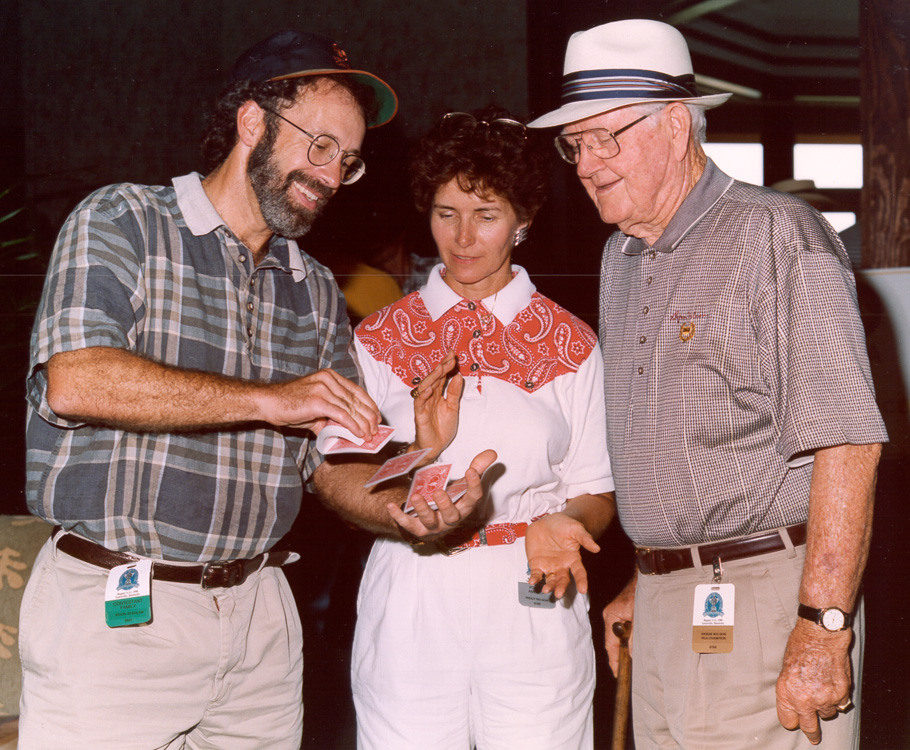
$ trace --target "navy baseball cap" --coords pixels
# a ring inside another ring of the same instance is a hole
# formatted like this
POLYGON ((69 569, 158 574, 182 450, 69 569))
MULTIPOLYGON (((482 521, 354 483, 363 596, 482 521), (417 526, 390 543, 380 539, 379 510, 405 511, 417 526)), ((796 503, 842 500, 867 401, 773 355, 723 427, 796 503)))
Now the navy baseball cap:
POLYGON ((368 72, 352 68, 345 52, 337 42, 320 34, 290 30, 284 30, 275 33, 254 45, 240 55, 231 70, 230 81, 250 80, 255 82, 274 81, 311 75, 340 74, 350 75, 374 90, 379 104, 377 116, 366 125, 372 128, 388 123, 398 110, 398 99, 393 89, 381 79, 368 72))

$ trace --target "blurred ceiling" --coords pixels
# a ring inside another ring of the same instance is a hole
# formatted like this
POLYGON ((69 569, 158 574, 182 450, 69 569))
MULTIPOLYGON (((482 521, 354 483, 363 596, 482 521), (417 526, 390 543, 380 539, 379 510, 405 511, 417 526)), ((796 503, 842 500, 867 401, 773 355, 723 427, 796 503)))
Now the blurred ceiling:
POLYGON ((663 6, 661 13, 664 20, 680 28, 688 40, 697 71, 701 62, 718 77, 755 91, 764 99, 789 100, 858 106, 859 92, 859 0, 680 0, 663 6))

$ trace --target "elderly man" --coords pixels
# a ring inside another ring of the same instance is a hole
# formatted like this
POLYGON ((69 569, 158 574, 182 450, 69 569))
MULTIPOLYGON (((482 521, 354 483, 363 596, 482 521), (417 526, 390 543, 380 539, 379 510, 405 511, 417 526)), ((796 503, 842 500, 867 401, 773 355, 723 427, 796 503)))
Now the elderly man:
POLYGON ((204 140, 213 171, 175 178, 172 186, 114 185, 92 194, 72 212, 58 239, 34 329, 28 389, 28 505, 33 512, 59 526, 35 563, 21 609, 23 683, 19 748, 42 748, 297 748, 302 739, 302 631, 282 566, 291 556, 270 550, 295 520, 307 481, 344 516, 378 532, 430 539, 465 520, 482 495, 479 474, 495 455, 481 454, 467 472, 469 491, 456 507, 442 490, 434 495, 437 511, 418 498, 418 518, 402 514, 403 490, 368 493, 362 486, 376 465, 323 462, 311 439, 331 418, 363 438, 375 433, 380 413, 358 381, 343 300, 329 272, 300 251, 294 239, 305 234, 330 197, 365 171, 360 149, 366 129, 391 120, 398 104, 391 88, 371 74, 352 68, 339 44, 319 35, 288 31, 273 35, 240 56, 204 140))
POLYGON ((633 620, 633 710, 639 748, 799 748, 822 741, 826 748, 852 748, 858 743, 859 705, 863 623, 859 586, 868 553, 877 462, 886 433, 876 407, 849 262, 834 231, 816 211, 795 197, 735 181, 721 172, 703 153, 704 110, 722 104, 729 95, 698 96, 686 43, 674 28, 651 20, 615 22, 573 35, 567 47, 562 107, 532 122, 531 127, 563 127, 555 142, 562 157, 572 164, 605 223, 619 226, 606 245, 602 263, 600 333, 605 365, 608 439, 622 524, 636 546, 636 577, 604 611, 611 665, 615 669, 618 648, 609 626, 618 619, 633 620))

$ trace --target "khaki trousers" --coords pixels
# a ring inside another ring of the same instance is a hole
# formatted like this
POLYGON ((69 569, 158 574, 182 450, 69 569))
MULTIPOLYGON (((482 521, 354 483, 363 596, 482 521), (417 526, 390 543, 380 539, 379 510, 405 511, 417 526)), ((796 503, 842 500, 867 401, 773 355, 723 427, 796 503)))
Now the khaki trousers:
MULTIPOLYGON (((805 555, 805 546, 724 564, 723 582, 735 584, 735 619, 733 653, 700 655, 691 649, 694 586, 712 581, 710 565, 659 576, 639 576, 635 599, 633 649, 633 722, 636 745, 640 749, 707 750, 741 750, 754 747, 766 750, 803 750, 813 747, 800 731, 788 732, 777 722, 775 686, 782 664, 786 642, 796 622, 799 586, 805 555)), ((857 707, 829 721, 823 721, 821 750, 854 750, 858 749, 863 639, 863 617, 861 605, 854 624, 854 641, 851 652, 854 684, 852 698, 857 707)))
POLYGON ((20 647, 23 671, 19 750, 106 748, 113 750, 180 748, 222 750, 299 749, 302 736, 302 630, 285 574, 278 568, 266 568, 235 588, 202 590, 201 586, 152 581, 152 623, 143 626, 110 628, 104 622, 104 597, 107 572, 56 550, 51 539, 38 555, 22 600, 20 647))

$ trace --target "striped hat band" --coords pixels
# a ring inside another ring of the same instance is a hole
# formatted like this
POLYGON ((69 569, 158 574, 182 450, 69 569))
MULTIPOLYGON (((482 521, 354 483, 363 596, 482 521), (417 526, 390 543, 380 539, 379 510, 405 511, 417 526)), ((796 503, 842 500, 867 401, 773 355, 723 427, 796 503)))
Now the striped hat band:
POLYGON ((565 75, 562 87, 562 100, 564 104, 574 102, 604 99, 630 98, 653 99, 674 99, 698 97, 694 75, 690 74, 671 76, 654 71, 629 69, 609 69, 581 71, 565 75))

